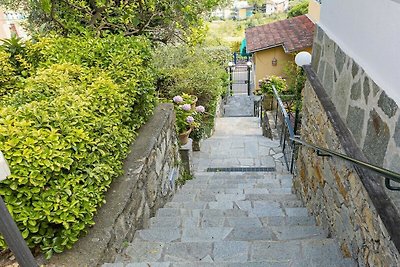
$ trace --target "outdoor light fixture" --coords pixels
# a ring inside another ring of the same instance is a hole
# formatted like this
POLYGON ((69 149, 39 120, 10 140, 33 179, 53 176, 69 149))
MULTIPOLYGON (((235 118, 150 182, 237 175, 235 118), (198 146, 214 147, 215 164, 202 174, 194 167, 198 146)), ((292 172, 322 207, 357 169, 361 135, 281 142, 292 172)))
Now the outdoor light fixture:
POLYGON ((299 52, 295 57, 295 62, 297 66, 301 67, 305 65, 309 65, 311 62, 311 54, 309 52, 303 51, 301 52, 299 52))
POLYGON ((233 67, 234 65, 234 63, 233 62, 229 62, 228 65, 229 67, 233 67))
POLYGON ((248 68, 251 68, 252 66, 252 62, 248 61, 246 64, 248 68))
POLYGON ((274 57, 272 60, 272 66, 277 66, 277 59, 274 57))

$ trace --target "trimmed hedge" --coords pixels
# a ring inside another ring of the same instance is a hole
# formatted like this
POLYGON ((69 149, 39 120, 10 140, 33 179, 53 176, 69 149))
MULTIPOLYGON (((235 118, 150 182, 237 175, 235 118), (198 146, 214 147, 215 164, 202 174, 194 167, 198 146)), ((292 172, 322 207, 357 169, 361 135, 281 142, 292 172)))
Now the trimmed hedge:
MULTIPOLYGON (((0 192, 29 246, 38 247, 49 257, 55 252, 59 253, 72 246, 87 227, 94 224, 93 217, 97 209, 104 201, 104 194, 112 180, 122 173, 122 163, 134 138, 136 131, 153 111, 156 99, 154 94, 152 70, 148 63, 150 59, 150 45, 145 39, 113 36, 105 38, 65 38, 57 37, 43 39, 36 43, 27 44, 27 55, 33 67, 31 75, 15 93, 4 95, 0 101, 0 147, 9 163, 12 175, 0 184, 0 192)), ((0 246, 5 248, 4 240, 0 239, 0 246)))

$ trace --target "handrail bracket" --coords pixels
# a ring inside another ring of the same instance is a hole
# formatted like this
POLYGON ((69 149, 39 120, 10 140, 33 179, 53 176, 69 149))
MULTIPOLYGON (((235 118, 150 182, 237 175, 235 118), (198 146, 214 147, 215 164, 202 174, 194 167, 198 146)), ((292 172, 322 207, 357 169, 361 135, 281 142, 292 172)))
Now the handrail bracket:
POLYGON ((396 191, 400 191, 400 187, 394 186, 391 185, 391 179, 389 178, 385 178, 385 186, 390 190, 396 191))

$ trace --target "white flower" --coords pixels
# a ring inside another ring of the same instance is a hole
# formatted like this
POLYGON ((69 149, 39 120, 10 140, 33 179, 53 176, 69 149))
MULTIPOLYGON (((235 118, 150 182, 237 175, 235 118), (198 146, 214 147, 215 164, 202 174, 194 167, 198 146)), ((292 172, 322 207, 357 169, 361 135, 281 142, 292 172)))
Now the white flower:
POLYGON ((190 124, 191 124, 195 121, 193 117, 191 116, 187 116, 186 121, 190 124))
POLYGON ((196 107, 196 111, 200 113, 204 113, 205 111, 205 110, 204 106, 200 106, 202 105, 196 107))
POLYGON ((176 103, 180 103, 183 102, 183 98, 181 96, 177 95, 178 96, 173 97, 173 101, 176 103))
POLYGON ((180 107, 185 111, 187 111, 191 110, 191 105, 189 104, 185 104, 180 107))

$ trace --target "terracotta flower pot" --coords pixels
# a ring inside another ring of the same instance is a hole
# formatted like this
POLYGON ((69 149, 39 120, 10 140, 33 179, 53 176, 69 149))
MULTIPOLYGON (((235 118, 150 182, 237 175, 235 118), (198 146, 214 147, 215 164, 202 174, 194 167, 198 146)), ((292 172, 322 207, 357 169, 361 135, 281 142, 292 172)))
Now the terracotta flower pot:
POLYGON ((178 139, 179 137, 179 143, 182 145, 188 144, 187 143, 189 140, 189 136, 192 130, 192 128, 191 128, 185 132, 179 134, 178 139))

